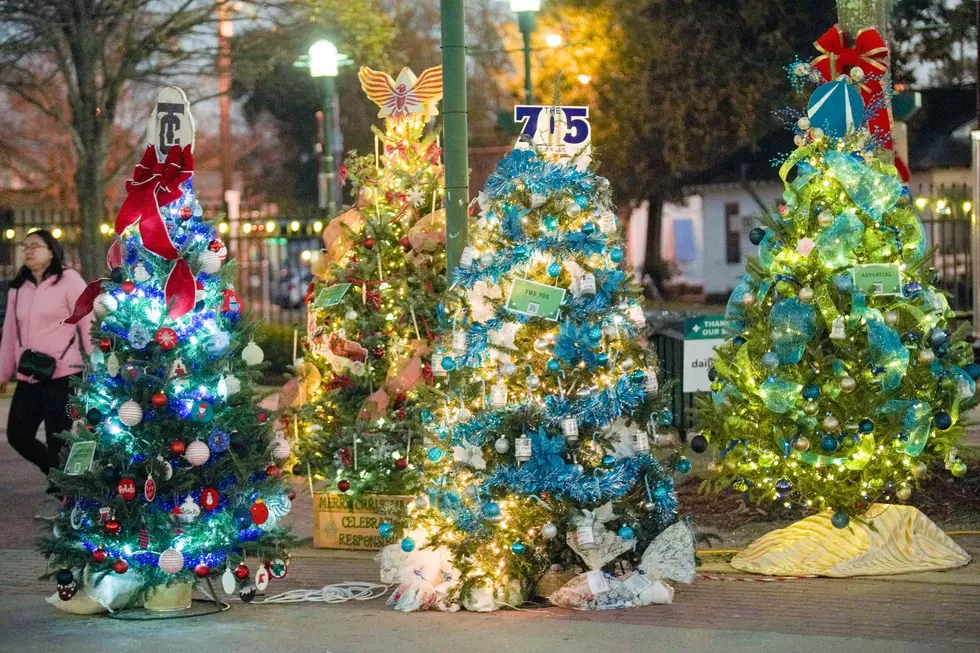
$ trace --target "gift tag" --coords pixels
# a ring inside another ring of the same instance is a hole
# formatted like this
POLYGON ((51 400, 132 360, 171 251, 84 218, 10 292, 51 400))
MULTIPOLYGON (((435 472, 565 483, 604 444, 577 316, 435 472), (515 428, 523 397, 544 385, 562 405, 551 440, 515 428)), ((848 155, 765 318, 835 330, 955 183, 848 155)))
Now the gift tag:
POLYGON ((232 570, 229 566, 221 577, 221 586, 225 594, 230 595, 234 595, 236 592, 237 584, 237 580, 232 570))
POLYGON ((600 594, 609 590, 609 586, 601 570, 595 570, 587 573, 587 579, 590 590, 594 594, 600 594))
POLYGON ((476 249, 471 246, 467 246, 462 250, 460 261, 460 266, 468 270, 472 265, 476 257, 476 249))
POLYGON ((442 367, 442 362, 444 355, 435 352, 431 357, 430 366, 433 375, 437 377, 447 376, 448 372, 442 367))
POLYGON ((623 581, 625 586, 635 594, 638 595, 649 587, 654 584, 647 576, 639 571, 637 571, 623 581))
POLYGON ((596 282, 595 275, 586 272, 579 280, 579 294, 595 295, 596 291, 596 282))
POLYGON ((606 210, 601 213, 598 219, 599 232, 604 234, 616 231, 616 215, 611 211, 606 210))
POLYGON ((583 549, 592 548, 595 544, 595 539, 593 530, 591 524, 589 525, 583 525, 578 527, 575 532, 579 547, 583 549))
POLYGON ((270 579, 269 572, 264 565, 260 565, 255 575, 255 581, 254 579, 255 586, 258 591, 264 591, 268 585, 270 579))
POLYGON ((490 402, 492 407, 497 408, 502 408, 506 406, 508 397, 508 391, 506 385, 499 383, 492 386, 490 392, 490 402))
POLYGON ((530 439, 522 435, 515 440, 515 458, 520 462, 525 462, 531 459, 532 455, 532 444, 530 439))
POLYGON ((638 430, 634 431, 632 440, 633 448, 636 453, 647 453, 650 449, 649 439, 645 431, 638 430))
POLYGON ((451 345, 453 352, 459 355, 465 354, 467 350, 467 335, 465 331, 457 330, 453 332, 452 339, 452 345, 451 345))

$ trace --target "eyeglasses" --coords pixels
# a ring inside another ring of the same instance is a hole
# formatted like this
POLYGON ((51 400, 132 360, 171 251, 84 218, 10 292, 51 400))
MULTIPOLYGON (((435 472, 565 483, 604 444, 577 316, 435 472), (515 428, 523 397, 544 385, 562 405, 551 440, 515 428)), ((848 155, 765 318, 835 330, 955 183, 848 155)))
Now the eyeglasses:
POLYGON ((20 249, 26 252, 33 251, 39 249, 48 249, 47 245, 34 243, 30 244, 21 243, 19 246, 20 249))

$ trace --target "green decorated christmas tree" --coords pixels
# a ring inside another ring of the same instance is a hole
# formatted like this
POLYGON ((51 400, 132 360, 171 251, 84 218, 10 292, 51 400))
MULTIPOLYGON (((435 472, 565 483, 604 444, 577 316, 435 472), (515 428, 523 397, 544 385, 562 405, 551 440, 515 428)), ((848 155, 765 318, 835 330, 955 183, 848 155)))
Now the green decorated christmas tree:
POLYGON ((418 78, 406 67, 396 79, 364 67, 359 74, 365 93, 380 106, 386 130, 376 130, 376 155, 349 157, 344 170, 357 200, 354 206, 329 222, 323 236, 325 248, 315 268, 318 277, 308 293, 309 320, 306 343, 307 355, 294 388, 300 396, 287 394, 288 402, 301 407, 296 413, 302 425, 301 467, 336 490, 356 496, 364 494, 410 495, 419 489, 423 436, 416 406, 416 389, 432 376, 428 361, 436 331, 438 296, 445 288, 445 213, 443 209, 443 170, 436 133, 425 131, 442 91, 440 67, 425 70, 418 78))
MULTIPOLYGON (((555 603, 586 608, 631 606, 662 600, 668 589, 660 579, 690 580, 683 571, 656 573, 647 551, 664 549, 653 542, 673 524, 672 546, 694 566, 690 529, 678 520, 672 473, 689 471, 690 462, 668 453, 659 461, 651 449, 677 442, 673 433, 656 431, 673 420, 658 393, 657 362, 644 341, 645 323, 637 289, 621 266, 624 254, 608 182, 588 169, 545 157, 532 149, 518 149, 504 158, 490 177, 480 199, 481 212, 447 295, 442 341, 431 359, 436 382, 426 395, 430 408, 421 414, 426 427, 426 491, 415 500, 408 531, 382 553, 384 580, 401 582, 388 604, 405 611, 428 608, 486 610, 519 603, 537 592, 549 594, 555 603), (645 564, 651 575, 632 574, 635 587, 625 585, 620 576, 645 564), (582 592, 589 583, 606 587, 608 592, 582 592)), ((384 524, 381 534, 394 538, 396 524, 384 524)))
POLYGON ((233 286, 234 268, 213 224, 205 221, 192 187, 194 132, 184 92, 170 87, 162 91, 150 124, 150 143, 127 186, 128 194, 115 222, 116 236, 108 255, 110 276, 91 283, 76 305, 71 322, 94 310, 92 337, 97 346, 89 359, 71 409, 76 422, 67 438, 67 460, 51 479, 65 499, 52 534, 39 543, 57 580, 62 600, 68 600, 79 590, 105 607, 118 608, 160 602, 167 607, 188 604, 196 580, 224 574, 223 587, 249 601, 273 577, 285 575, 289 536, 279 522, 290 509, 290 498, 278 466, 290 455, 290 443, 272 434, 269 414, 255 406, 254 366, 262 362, 263 352, 249 339, 253 329, 233 286))

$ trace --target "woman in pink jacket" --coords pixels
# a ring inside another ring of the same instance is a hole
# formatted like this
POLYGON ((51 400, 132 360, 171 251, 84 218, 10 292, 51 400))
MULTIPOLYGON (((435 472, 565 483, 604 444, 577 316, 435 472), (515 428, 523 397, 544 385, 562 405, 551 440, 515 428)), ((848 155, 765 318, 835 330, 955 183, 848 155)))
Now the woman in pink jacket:
MULTIPOLYGON (((20 246, 24 253, 24 264, 10 285, 0 348, 0 382, 5 383, 16 376, 18 383, 11 403, 7 427, 7 437, 12 447, 46 474, 58 464, 60 451, 64 442, 56 434, 70 430, 72 423, 68 410, 72 378, 81 371, 83 349, 89 353, 92 348, 90 334, 92 314, 77 326, 63 324, 86 285, 79 273, 64 266, 64 252, 60 243, 47 230, 38 230, 29 234, 20 246), (38 379, 24 374, 24 353, 30 350, 36 353, 28 355, 36 360, 37 352, 55 359, 54 370, 49 379, 38 379), (43 421, 46 432, 46 446, 35 437, 43 421)), ((38 517, 52 520, 57 513, 54 497, 50 496, 38 517)))

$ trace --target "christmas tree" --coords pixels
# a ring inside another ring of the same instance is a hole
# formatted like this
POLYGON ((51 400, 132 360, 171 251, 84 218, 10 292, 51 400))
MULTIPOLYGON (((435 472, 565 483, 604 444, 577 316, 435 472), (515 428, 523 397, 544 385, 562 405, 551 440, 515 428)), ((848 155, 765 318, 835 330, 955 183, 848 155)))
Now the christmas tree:
POLYGON ((115 222, 116 236, 108 255, 110 277, 93 282, 77 302, 71 322, 94 310, 92 337, 96 344, 73 402, 74 429, 65 435, 70 450, 64 470, 52 471, 52 480, 65 499, 52 536, 42 539, 40 549, 50 559, 65 600, 88 583, 97 585, 118 574, 142 591, 132 593, 131 605, 166 586, 192 583, 197 579, 225 573, 224 587, 248 600, 273 576, 285 573, 287 533, 279 524, 291 505, 278 465, 291 453, 287 440, 272 435, 269 413, 257 408, 252 368, 263 361, 262 351, 250 338, 252 328, 232 285, 234 269, 213 224, 205 221, 191 184, 193 128, 185 95, 176 88, 162 90, 151 124, 149 145, 127 186, 128 194, 115 222))
MULTIPOLYGON (((876 31, 864 30, 858 44, 878 43, 873 57, 853 57, 849 49, 790 67, 794 83, 831 80, 813 91, 806 114, 791 117, 797 148, 781 165, 785 203, 749 235, 760 251, 729 300, 726 318, 734 334, 716 350, 711 397, 698 404, 702 435, 691 439, 693 448, 703 452, 712 441, 721 459, 716 485, 746 492, 750 499, 813 511, 832 511, 832 524, 841 529, 876 502, 906 501, 932 461, 941 459, 956 477, 966 471, 953 446, 963 432, 959 417, 977 402, 975 380, 980 374, 963 329, 953 330, 947 298, 935 288, 938 273, 930 268, 925 233, 895 168, 880 156, 891 135, 879 126, 888 122, 881 72, 888 53, 876 31), (854 68, 839 68, 849 60, 854 68)), ((843 48, 843 33, 836 27, 820 40, 829 48, 843 48)))
MULTIPOLYGON (((404 571, 390 604, 406 611, 430 606, 481 610, 522 601, 542 575, 557 564, 563 570, 619 570, 640 564, 641 555, 661 532, 676 521, 677 501, 672 482, 673 467, 687 472, 690 462, 673 457, 663 464, 650 454, 651 444, 671 445, 676 437, 655 430, 673 419, 659 398, 656 360, 643 341, 645 322, 637 290, 620 266, 624 256, 608 181, 568 163, 547 160, 531 149, 518 149, 498 164, 479 199, 482 211, 448 293, 443 340, 431 359, 436 384, 426 392, 431 408, 421 414, 426 427, 426 492, 415 500, 408 534, 383 552, 383 565, 404 571), (424 572, 418 581, 411 569, 427 565, 417 554, 436 556, 439 587, 424 572)), ((382 535, 393 536, 395 524, 382 524, 382 535)), ((632 596, 623 605, 640 602, 632 596)))
POLYGON ((406 67, 395 81, 386 74, 362 67, 359 78, 367 95, 381 107, 380 117, 385 118, 385 132, 377 131, 375 156, 350 155, 344 170, 356 197, 356 205, 333 219, 323 233, 325 248, 316 268, 318 278, 308 291, 308 353, 298 379, 299 395, 291 400, 294 405, 304 405, 298 412, 305 434, 299 456, 314 478, 327 480, 343 493, 412 494, 420 485, 420 457, 423 439, 415 405, 415 390, 430 374, 428 358, 436 327, 437 295, 445 290, 445 211, 440 208, 443 200, 443 169, 436 135, 424 129, 442 92, 440 67, 428 69, 418 78, 406 67))

